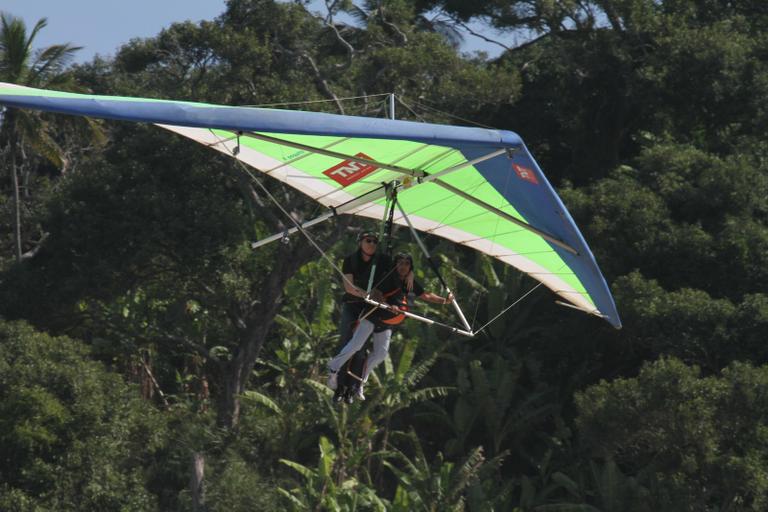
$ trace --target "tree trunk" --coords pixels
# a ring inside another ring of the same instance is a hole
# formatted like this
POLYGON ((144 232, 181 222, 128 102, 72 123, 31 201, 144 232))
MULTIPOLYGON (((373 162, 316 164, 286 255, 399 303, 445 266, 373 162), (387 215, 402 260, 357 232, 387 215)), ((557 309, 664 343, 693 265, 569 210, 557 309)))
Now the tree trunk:
MULTIPOLYGON (((230 429, 238 428, 240 408, 240 395, 245 391, 247 383, 276 316, 281 309, 284 289, 288 281, 303 265, 317 257, 316 249, 307 243, 299 247, 281 246, 274 261, 279 262, 272 272, 265 276, 262 283, 258 286, 259 294, 258 306, 244 315, 230 312, 233 323, 242 325, 237 329, 240 333, 237 350, 230 361, 223 363, 220 369, 223 374, 219 375, 221 385, 217 399, 217 421, 220 426, 230 429)), ((336 235, 324 240, 325 244, 334 243, 341 235, 342 230, 337 230, 336 235)))
MULTIPOLYGON (((254 317, 248 319, 240 341, 237 354, 224 366, 221 378, 223 385, 217 401, 217 419, 220 426, 230 429, 236 429, 239 423, 240 407, 240 396, 245 390, 247 382, 276 315, 280 309, 283 290, 285 282, 294 274, 295 268, 289 275, 285 275, 279 288, 272 288, 268 294, 271 301, 261 303, 271 305, 254 317)), ((272 274, 288 274, 279 271, 272 274)))
POLYGON ((223 389, 220 390, 217 402, 217 421, 220 426, 230 429, 236 429, 239 423, 240 405, 240 395, 245 388, 244 369, 242 361, 235 359, 226 366, 222 377, 223 383, 223 389))
POLYGON ((18 172, 16 161, 16 150, 15 143, 12 142, 10 146, 11 156, 12 183, 13 197, 14 219, 14 238, 15 256, 17 263, 22 261, 21 221, 21 206, 19 185, 18 172))
POLYGON ((192 458, 192 473, 190 481, 190 489, 192 497, 192 510, 196 512, 204 510, 204 490, 203 486, 205 462, 205 458, 203 454, 195 451, 192 458))

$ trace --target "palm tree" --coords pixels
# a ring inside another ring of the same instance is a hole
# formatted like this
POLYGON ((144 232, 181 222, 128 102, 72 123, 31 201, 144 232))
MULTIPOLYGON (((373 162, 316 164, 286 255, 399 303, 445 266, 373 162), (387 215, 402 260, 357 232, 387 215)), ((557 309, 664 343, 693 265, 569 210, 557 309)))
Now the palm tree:
POLYGON ((478 483, 484 473, 484 467, 495 468, 502 462, 500 458, 486 460, 482 447, 476 447, 469 452, 460 465, 447 460, 439 451, 432 463, 428 460, 422 447, 421 442, 415 431, 411 430, 408 434, 397 434, 409 442, 414 455, 410 457, 403 451, 396 448, 390 451, 393 462, 385 461, 384 465, 392 472, 397 481, 397 486, 390 510, 397 511, 421 511, 426 512, 449 511, 466 511, 466 496, 470 488, 478 483))
POLYGON ((289 510, 319 510, 354 511, 359 509, 383 511, 387 509, 388 503, 376 495, 376 491, 353 477, 344 477, 340 482, 334 468, 338 456, 337 449, 326 437, 321 436, 319 441, 320 455, 316 468, 311 468, 293 461, 280 459, 281 463, 296 471, 302 478, 303 482, 290 490, 279 487, 278 491, 286 500, 289 510))
MULTIPOLYGON (((37 51, 33 51, 33 44, 37 34, 48 24, 45 18, 40 19, 29 34, 23 20, 4 13, 0 13, 0 80, 17 84, 44 88, 71 89, 74 84, 72 76, 65 69, 76 51, 81 48, 66 44, 52 45, 37 51)), ((62 165, 62 151, 53 138, 51 126, 37 113, 5 108, 0 119, 0 147, 4 148, 10 160, 13 196, 15 257, 17 261, 22 261, 21 212, 21 202, 19 180, 19 172, 26 164, 26 151, 30 149, 45 158, 58 167, 62 165)))

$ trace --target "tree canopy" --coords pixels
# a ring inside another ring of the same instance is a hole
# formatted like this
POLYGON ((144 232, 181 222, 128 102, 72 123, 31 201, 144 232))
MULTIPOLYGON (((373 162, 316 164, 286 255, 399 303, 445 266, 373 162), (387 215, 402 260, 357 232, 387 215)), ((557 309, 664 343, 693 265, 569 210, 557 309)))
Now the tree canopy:
MULTIPOLYGON (((520 132, 580 226, 612 290, 625 327, 621 331, 554 303, 553 296, 539 288, 470 342, 409 321, 394 336, 389 357, 372 375, 364 403, 336 406, 322 381, 338 341, 340 280, 300 237, 253 251, 249 243, 290 226, 232 161, 153 127, 114 122, 83 124, 61 117, 4 108, 0 128, 0 424, 0 508, 12 510, 601 510, 763 510, 768 496, 765 399, 768 327, 768 38, 768 15, 761 2, 672 0, 488 1, 397 0, 327 2, 319 15, 303 1, 231 0, 216 20, 172 24, 153 37, 128 41, 112 57, 70 66, 71 43, 36 49, 33 44, 45 21, 28 31, 23 21, 4 13, 0 35, 0 80, 118 95, 303 109, 372 116, 386 115, 383 93, 396 93, 400 118, 451 124, 475 123, 520 132), (469 22, 486 23, 517 41, 497 59, 462 52, 455 35, 469 22)), ((469 307, 474 325, 483 325, 536 284, 508 266, 434 238, 425 238, 448 283, 469 307)), ((320 244, 337 260, 353 250, 360 221, 344 219, 312 229, 320 244)), ((265 184, 288 203, 295 219, 314 217, 316 206, 274 182, 265 184)), ((440 289, 425 260, 414 251, 416 276, 428 289, 440 289)), ((395 232, 397 246, 414 244, 404 230, 395 232)))

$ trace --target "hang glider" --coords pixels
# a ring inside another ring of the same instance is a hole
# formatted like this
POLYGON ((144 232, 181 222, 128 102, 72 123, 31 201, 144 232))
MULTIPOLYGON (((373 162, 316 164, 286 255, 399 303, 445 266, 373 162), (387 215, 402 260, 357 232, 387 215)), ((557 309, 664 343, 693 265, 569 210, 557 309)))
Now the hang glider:
POLYGON ((281 181, 329 208, 328 214, 315 222, 340 213, 382 219, 386 208, 388 187, 397 186, 399 211, 393 222, 404 225, 410 222, 415 229, 467 246, 512 265, 547 286, 570 306, 601 317, 618 329, 622 326, 612 296, 592 254, 573 219, 520 138, 513 132, 321 113, 217 105, 177 101, 79 94, 35 89, 0 82, 0 105, 99 118, 154 123, 233 157, 267 175, 281 181))

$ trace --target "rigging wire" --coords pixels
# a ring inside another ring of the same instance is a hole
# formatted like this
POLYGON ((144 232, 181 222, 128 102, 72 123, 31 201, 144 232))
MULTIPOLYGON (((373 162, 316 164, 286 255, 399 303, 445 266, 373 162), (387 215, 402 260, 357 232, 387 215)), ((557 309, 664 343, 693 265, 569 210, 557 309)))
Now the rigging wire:
MULTIPOLYGON (((415 100, 412 104, 426 110, 454 119, 462 121, 466 123, 488 129, 498 129, 495 127, 487 125, 459 116, 450 113, 425 104, 415 100)), ((400 101, 402 102, 402 98, 400 101)))
POLYGON ((472 320, 471 325, 475 325, 477 320, 477 316, 479 311, 480 301, 480 297, 478 296, 482 295, 482 292, 477 292, 478 297, 476 301, 476 304, 472 320))
MULTIPOLYGON (((306 231, 301 225, 280 203, 268 189, 237 156, 235 152, 231 150, 225 144, 223 145, 245 173, 250 177, 252 181, 256 183, 262 191, 288 219, 290 219, 298 231, 304 235, 320 254, 342 278, 345 283, 349 281, 342 271, 306 231)), ((210 131, 214 136, 219 137, 212 130, 210 131)))
POLYGON ((279 106, 300 105, 304 105, 322 103, 334 103, 337 101, 343 101, 361 99, 365 99, 389 95, 389 93, 378 93, 380 94, 364 95, 338 98, 337 100, 332 99, 299 101, 291 102, 270 103, 260 104, 253 104, 239 105, 243 107, 258 108, 262 108, 279 106))
MULTIPOLYGON (((291 216, 268 189, 237 156, 235 152, 223 144, 234 158, 240 167, 285 216, 289 218, 296 228, 310 243, 341 277, 344 282, 349 282, 349 280, 327 254, 306 231, 296 219, 291 216)), ((413 104, 423 109, 474 125, 490 129, 494 129, 493 127, 448 113, 417 101, 413 104)), ((477 335, 497 319, 519 303, 544 283, 540 282, 513 303, 507 307, 472 334, 477 335)), ((312 100, 300 102, 289 102, 254 105, 242 105, 248 107, 265 107, 327 103, 337 101, 329 99, 330 100, 312 100)), ((396 96, 400 103, 417 118, 422 122, 426 121, 412 107, 403 100, 401 96, 396 96)), ((365 98, 365 99, 385 96, 389 96, 389 92, 380 94, 368 95, 340 98, 337 100, 342 101, 365 98)), ((473 325, 476 320, 479 308, 479 299, 476 305, 473 321, 473 325)), ((394 269, 393 267, 377 284, 381 283, 394 269)), ((223 139, 219 137, 222 143, 233 139, 223 139)), ((380 108, 386 108, 386 99, 382 101, 384 106, 380 108)), ((362 108, 367 110, 367 105, 362 108)), ((498 222, 495 229, 498 230, 498 222)), ((373 284, 369 281, 369 287, 373 284)))
POLYGON ((410 112, 421 122, 426 123, 426 120, 421 116, 403 100, 401 96, 396 96, 396 98, 402 106, 403 106, 410 112))
POLYGON ((541 286, 544 284, 540 280, 540 282, 510 305, 503 310, 498 314, 477 330, 473 331, 476 336, 485 329, 485 328, 496 320, 510 309, 516 305, 541 286))
MULTIPOLYGON (((338 101, 349 101, 353 100, 377 98, 390 96, 390 92, 373 94, 343 97, 335 99, 309 100, 301 101, 238 105, 242 107, 253 108, 263 108, 289 106, 296 106, 316 104, 334 103, 338 101)), ((476 126, 489 129, 497 129, 491 126, 441 110, 416 100, 410 105, 404 100, 402 95, 396 95, 398 101, 403 106, 421 122, 427 122, 423 117, 416 112, 412 105, 427 111, 438 114, 476 126)), ((375 109, 377 112, 381 109, 386 109, 386 97, 383 101, 383 106, 375 109)), ((366 106, 362 106, 361 111, 364 112, 367 110, 366 106)))

